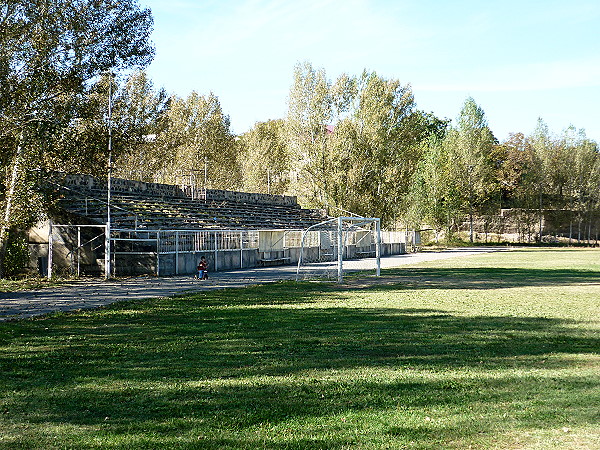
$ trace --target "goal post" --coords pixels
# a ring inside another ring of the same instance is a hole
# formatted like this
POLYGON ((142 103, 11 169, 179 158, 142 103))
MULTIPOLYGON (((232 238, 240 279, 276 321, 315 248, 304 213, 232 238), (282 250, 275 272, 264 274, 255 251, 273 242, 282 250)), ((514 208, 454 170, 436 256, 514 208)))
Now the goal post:
POLYGON ((326 277, 331 278, 336 278, 339 283, 343 282, 344 271, 351 270, 371 270, 374 260, 376 276, 380 276, 381 262, 381 231, 379 218, 349 217, 339 216, 311 226, 303 230, 296 274, 296 280, 313 277, 318 278, 326 277))

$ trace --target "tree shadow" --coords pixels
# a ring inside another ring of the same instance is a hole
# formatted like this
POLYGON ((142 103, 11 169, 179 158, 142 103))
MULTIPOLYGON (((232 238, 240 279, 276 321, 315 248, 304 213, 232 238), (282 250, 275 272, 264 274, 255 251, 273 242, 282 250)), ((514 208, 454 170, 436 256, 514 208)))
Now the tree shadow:
MULTIPOLYGON (((0 344, 6 348, 0 354, 4 398, 1 405, 13 419, 32 424, 70 424, 83 427, 101 427, 114 436, 145 432, 167 433, 172 441, 196 446, 199 429, 205 433, 201 447, 327 448, 344 448, 354 444, 350 432, 335 436, 310 438, 294 437, 285 445, 272 437, 266 443, 243 435, 218 436, 218 430, 249 430, 267 423, 274 427, 290 421, 319 422, 340 414, 391 410, 401 405, 406 408, 469 408, 476 404, 492 410, 521 397, 548 404, 521 421, 519 426, 558 426, 564 422, 563 411, 569 411, 571 423, 588 424, 597 420, 598 380, 573 376, 552 380, 518 375, 530 369, 566 370, 580 363, 576 356, 600 354, 600 338, 596 332, 575 321, 540 317, 464 316, 430 308, 362 308, 313 306, 320 296, 345 295, 336 285, 282 283, 263 288, 251 288, 200 294, 187 297, 115 304, 96 312, 86 312, 0 326, 0 344), (324 377, 317 374, 400 370, 406 375, 395 379, 324 377), (458 381, 442 377, 423 378, 418 374, 470 371, 477 370, 478 378, 458 381), (583 393, 575 410, 569 392, 583 393), (484 375, 488 372, 504 372, 505 376, 484 375)), ((427 425, 386 424, 382 433, 390 439, 420 439, 432 444, 488 431, 486 423, 463 430, 457 427, 437 428, 427 425)), ((558 275, 561 283, 590 280, 589 275, 568 273, 558 275)), ((461 279, 483 271, 460 269, 441 277, 461 279)), ((520 282, 529 283, 542 277, 547 271, 525 271, 520 282)), ((411 275, 432 276, 440 269, 419 269, 411 275)))
POLYGON ((542 269, 483 267, 479 268, 411 268, 389 269, 382 271, 382 278, 349 277, 345 284, 348 289, 358 289, 365 288, 382 290, 397 289, 491 289, 533 286, 595 285, 600 285, 600 272, 592 270, 564 269, 542 269))

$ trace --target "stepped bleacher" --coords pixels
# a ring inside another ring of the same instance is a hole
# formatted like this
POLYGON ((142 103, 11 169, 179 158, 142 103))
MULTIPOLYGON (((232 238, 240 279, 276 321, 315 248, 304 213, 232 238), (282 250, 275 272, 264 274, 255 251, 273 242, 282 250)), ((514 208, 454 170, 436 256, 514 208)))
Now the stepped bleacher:
MULTIPOLYGON (((111 222, 113 228, 130 229, 136 228, 159 229, 303 229, 327 219, 325 213, 320 210, 303 209, 298 205, 295 197, 225 191, 221 190, 202 190, 186 187, 119 179, 113 179, 111 185, 111 222)), ((83 175, 65 175, 56 186, 60 194, 60 206, 66 211, 91 223, 104 224, 107 219, 107 189, 106 181, 83 175)))

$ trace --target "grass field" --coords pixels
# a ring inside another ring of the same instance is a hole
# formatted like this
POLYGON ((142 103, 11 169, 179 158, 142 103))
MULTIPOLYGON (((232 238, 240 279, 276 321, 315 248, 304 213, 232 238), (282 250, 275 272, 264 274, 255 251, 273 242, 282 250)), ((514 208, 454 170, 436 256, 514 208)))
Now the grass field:
POLYGON ((600 250, 531 249, 459 258, 385 271, 380 279, 355 277, 343 285, 286 282, 259 287, 215 291, 183 297, 116 304, 103 309, 0 324, 0 448, 258 448, 281 449, 409 448, 600 449, 600 250))

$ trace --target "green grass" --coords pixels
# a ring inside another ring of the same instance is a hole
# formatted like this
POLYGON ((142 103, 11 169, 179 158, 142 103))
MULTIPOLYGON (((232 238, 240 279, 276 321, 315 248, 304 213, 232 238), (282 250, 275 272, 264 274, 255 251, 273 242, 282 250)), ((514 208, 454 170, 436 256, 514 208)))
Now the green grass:
POLYGON ((600 251, 531 249, 447 260, 384 271, 381 279, 354 277, 342 286, 316 283, 280 283, 267 286, 209 292, 184 297, 117 304, 99 310, 0 324, 0 448, 261 448, 280 449, 333 448, 498 448, 575 449, 600 448, 600 251))

